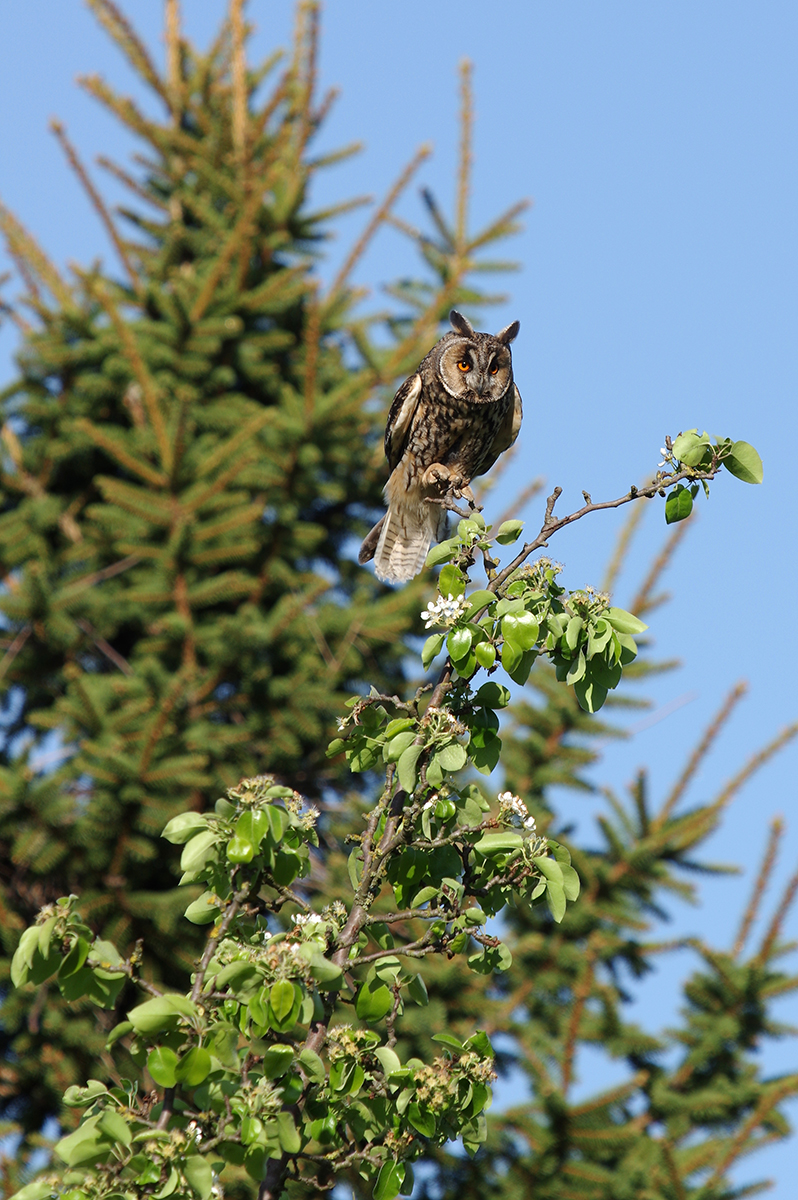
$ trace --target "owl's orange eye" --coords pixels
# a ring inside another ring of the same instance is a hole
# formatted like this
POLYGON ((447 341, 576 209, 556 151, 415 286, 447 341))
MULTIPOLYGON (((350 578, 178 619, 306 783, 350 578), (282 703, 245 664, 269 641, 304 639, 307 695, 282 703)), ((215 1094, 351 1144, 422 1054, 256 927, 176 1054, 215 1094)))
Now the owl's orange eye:
POLYGON ((471 362, 467 359, 463 359, 458 361, 457 366, 461 371, 466 372, 471 369, 471 362))
POLYGON ((494 362, 490 367, 489 371, 492 376, 498 374, 499 366, 498 362, 494 362))

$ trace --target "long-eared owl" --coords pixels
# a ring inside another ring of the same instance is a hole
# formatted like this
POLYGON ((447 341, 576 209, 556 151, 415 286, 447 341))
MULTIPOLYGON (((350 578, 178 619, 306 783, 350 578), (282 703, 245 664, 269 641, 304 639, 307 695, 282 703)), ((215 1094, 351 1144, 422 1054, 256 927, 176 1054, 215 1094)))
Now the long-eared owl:
POLYGON ((401 384, 390 408, 385 435, 385 451, 391 473, 384 491, 389 510, 365 538, 358 558, 362 564, 374 558, 377 577, 390 583, 403 582, 415 576, 423 566, 431 543, 446 536, 447 520, 445 507, 428 501, 451 495, 472 498, 469 485, 473 478, 488 471, 500 455, 515 442, 522 420, 522 401, 513 379, 510 345, 521 328, 517 320, 495 335, 475 331, 465 317, 453 309, 449 317, 453 328, 436 343, 412 375, 401 384))

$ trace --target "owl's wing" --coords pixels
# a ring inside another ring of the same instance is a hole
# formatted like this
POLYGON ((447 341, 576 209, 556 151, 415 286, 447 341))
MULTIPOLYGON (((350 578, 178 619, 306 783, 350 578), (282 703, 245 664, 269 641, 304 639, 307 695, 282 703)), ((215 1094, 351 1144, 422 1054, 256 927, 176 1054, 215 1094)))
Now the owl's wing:
POLYGON ((403 382, 396 393, 389 412, 385 434, 385 452, 391 471, 397 466, 403 455, 411 425, 418 403, 422 388, 421 374, 415 373, 403 382))
POLYGON ((521 397, 517 386, 513 383, 512 396, 512 401, 508 408, 507 413, 496 433, 486 456, 480 465, 478 474, 484 474, 491 468, 501 454, 512 446, 517 438, 521 426, 523 413, 521 397))

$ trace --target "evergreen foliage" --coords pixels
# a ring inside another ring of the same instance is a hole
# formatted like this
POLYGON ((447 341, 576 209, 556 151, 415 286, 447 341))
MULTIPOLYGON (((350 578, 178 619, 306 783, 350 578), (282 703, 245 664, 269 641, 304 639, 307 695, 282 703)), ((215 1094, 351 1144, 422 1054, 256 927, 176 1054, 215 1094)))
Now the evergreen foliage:
MULTIPOLYGON (((489 300, 473 283, 477 252, 512 231, 518 205, 476 236, 466 230, 471 112, 467 71, 456 217, 451 223, 427 194, 425 204, 435 232, 425 237, 391 215, 419 160, 404 171, 330 287, 322 287, 317 258, 336 213, 308 205, 313 174, 341 156, 312 157, 312 141, 329 101, 315 99, 316 5, 301 2, 289 66, 275 81, 276 59, 259 71, 248 66, 242 0, 205 56, 186 44, 167 0, 167 72, 162 75, 111 0, 91 0, 95 12, 165 109, 161 123, 99 79, 87 88, 146 144, 133 173, 105 162, 131 191, 121 222, 109 213, 60 127, 56 130, 117 249, 122 278, 96 266, 66 280, 8 210, 0 223, 25 285, 18 378, 3 392, 0 563, 6 656, 0 662, 5 737, 0 761, 0 902, 4 956, 0 1095, 4 1134, 24 1135, 16 1162, 4 1166, 6 1193, 27 1182, 31 1154, 52 1114, 66 1132, 59 1154, 77 1172, 47 1175, 26 1189, 27 1200, 107 1185, 80 1175, 94 1161, 126 1157, 124 1190, 90 1194, 206 1198, 215 1154, 224 1161, 226 1196, 314 1195, 344 1180, 356 1195, 384 1200, 411 1188, 406 1162, 421 1158, 415 1195, 545 1200, 732 1200, 734 1165, 760 1145, 786 1135, 783 1101, 798 1092, 798 1074, 764 1078, 755 1058, 762 1039, 782 1036, 773 1000, 798 988, 782 965, 781 925, 796 892, 796 876, 754 947, 748 946, 780 830, 776 829, 732 950, 691 942, 699 964, 684 984, 684 1008, 673 1030, 653 1034, 628 1016, 636 982, 679 947, 657 942, 669 895, 692 898, 690 875, 729 799, 797 730, 792 726, 746 766, 711 801, 685 808, 681 801, 703 757, 742 693, 734 692, 686 765, 673 791, 658 805, 641 773, 626 802, 607 793, 598 845, 580 845, 566 817, 561 788, 584 793, 598 741, 617 730, 584 710, 593 703, 573 672, 586 653, 609 709, 643 703, 626 689, 626 678, 648 678, 666 666, 616 640, 617 660, 607 665, 587 641, 608 634, 605 601, 557 586, 554 571, 497 574, 481 518, 463 520, 450 544, 434 551, 457 597, 481 549, 491 591, 480 590, 478 618, 427 639, 423 663, 448 656, 428 709, 407 676, 408 636, 417 631, 423 579, 395 593, 353 564, 352 550, 378 505, 382 473, 376 449, 392 384, 418 363, 453 302, 471 308, 489 300), (388 289, 398 311, 365 315, 349 278, 370 237, 389 221, 409 235, 427 269, 388 289), (486 774, 500 752, 506 788, 525 798, 539 829, 520 828, 511 806, 496 816, 474 787, 451 778, 470 761, 486 774), (620 1086, 585 1100, 575 1096, 582 1047, 599 1047, 628 1073, 620 1086), (493 1037, 496 1069, 521 1068, 530 1098, 484 1120, 493 1037), (510 708, 499 738, 496 683, 473 696, 467 681, 480 667, 499 660, 511 678, 530 687, 510 708), (187 1135, 192 1122, 224 1129, 223 1080, 234 1116, 211 1150, 187 1135), (358 873, 385 850, 372 895, 358 873), (443 1142, 460 1134, 475 1158, 446 1154, 443 1142), (502 912, 498 937, 484 931, 484 913, 502 912), (294 787, 323 811, 316 829, 294 787), (428 864, 428 899, 420 900, 418 864, 428 864), (183 844, 181 891, 175 850, 159 837, 183 844)), ((669 523, 686 516, 716 449, 694 431, 667 445, 677 478, 666 510, 669 523)), ((654 592, 685 526, 677 528, 630 607, 647 616, 661 600, 654 592)), ((745 443, 721 443, 731 473, 755 480, 758 458, 745 443)))

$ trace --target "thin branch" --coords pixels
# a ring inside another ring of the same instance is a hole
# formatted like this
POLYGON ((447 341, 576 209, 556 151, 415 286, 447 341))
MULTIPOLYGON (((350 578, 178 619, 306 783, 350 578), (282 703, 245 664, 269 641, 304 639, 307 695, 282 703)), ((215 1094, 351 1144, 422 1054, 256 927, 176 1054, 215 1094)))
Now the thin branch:
POLYGON ((473 159, 472 154, 473 126, 473 98, 471 85, 473 69, 472 63, 465 58, 460 65, 461 97, 461 135, 457 191, 455 234, 455 248, 459 254, 464 254, 466 247, 466 242, 468 211, 469 187, 473 159))
POLYGON ((103 638, 96 632, 88 621, 82 618, 76 618, 75 622, 81 630, 89 636, 100 651, 120 670, 125 674, 129 676, 134 673, 130 665, 124 657, 120 654, 103 638))
POLYGON ((695 512, 691 517, 677 524, 666 541, 661 551, 652 564, 649 572, 631 603, 631 610, 636 614, 642 614, 654 607, 657 601, 652 595, 653 589, 674 555, 676 550, 691 526, 697 519, 695 512))
POLYGON ((714 719, 706 729, 700 742, 691 755, 682 773, 676 782, 652 824, 654 829, 659 829, 668 818, 676 805, 682 797, 686 789, 712 745, 729 718, 734 708, 747 691, 747 683, 740 681, 731 691, 714 719))
POLYGON ((247 86, 246 82, 245 31, 243 16, 243 8, 245 0, 230 0, 230 22, 232 45, 232 124, 233 142, 236 156, 243 173, 246 167, 247 86))
POLYGON ((7 650, 0 664, 0 678, 3 678, 18 654, 24 646, 32 631, 32 627, 27 623, 18 633, 7 650))
POLYGON ((798 872, 796 872, 788 882, 779 905, 764 938, 756 959, 760 964, 764 964, 769 958, 774 943, 780 932, 784 920, 794 901, 798 888, 798 872))
POLYGON ((775 861, 779 843, 784 833, 784 821, 778 816, 771 824, 767 847, 751 896, 742 918, 731 956, 736 958, 740 955, 759 911, 760 905, 775 861))
POLYGON ((563 489, 557 486, 548 499, 544 521, 539 534, 532 542, 526 544, 516 557, 490 584, 490 590, 495 590, 521 566, 530 555, 539 549, 547 547, 549 539, 561 530, 593 512, 617 508, 643 498, 652 498, 665 489, 686 480, 691 482, 714 479, 722 464, 718 462, 707 470, 699 472, 689 467, 656 480, 642 488, 634 486, 624 495, 614 500, 598 503, 590 501, 577 510, 561 518, 554 518, 553 511, 563 489))
POLYGON ((74 147, 68 138, 63 124, 57 120, 51 120, 50 127, 58 140, 72 168, 80 181, 114 246, 135 290, 140 291, 141 281, 130 259, 125 245, 120 236, 113 219, 102 198, 90 178, 74 147))
POLYGON ((353 269, 364 253, 374 235, 381 225, 387 221, 394 205, 423 161, 429 157, 432 148, 425 145, 420 148, 404 169, 380 205, 375 211, 365 230, 353 247, 330 287, 326 300, 327 303, 340 292, 353 269))

